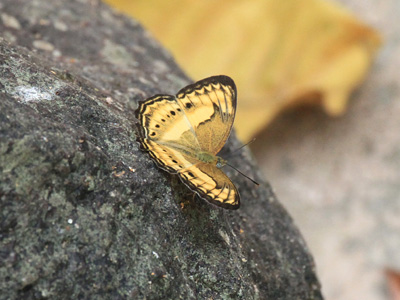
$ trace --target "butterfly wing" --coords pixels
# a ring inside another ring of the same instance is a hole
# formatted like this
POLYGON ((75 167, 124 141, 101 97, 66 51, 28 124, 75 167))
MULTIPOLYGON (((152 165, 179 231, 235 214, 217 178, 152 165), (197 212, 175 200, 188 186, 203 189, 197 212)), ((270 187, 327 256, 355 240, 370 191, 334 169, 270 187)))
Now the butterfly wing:
POLYGON ((220 169, 213 165, 200 162, 187 168, 179 171, 178 175, 180 178, 188 187, 202 198, 220 207, 231 209, 238 209, 240 205, 240 196, 235 186, 231 181, 220 169))
POLYGON ((185 155, 185 153, 179 149, 157 143, 151 140, 144 138, 141 143, 142 149, 148 152, 153 160, 154 160, 159 167, 171 173, 175 174, 181 170, 192 166, 199 162, 198 160, 194 158, 190 155, 185 155))
POLYGON ((234 120, 236 111, 237 93, 235 84, 231 78, 222 75, 211 77, 201 80, 182 89, 178 92, 176 97, 179 104, 183 110, 191 126, 194 130, 195 135, 201 149, 213 154, 217 154, 224 145, 230 134, 234 120))
POLYGON ((214 165, 199 161, 195 155, 200 151, 207 151, 215 155, 223 147, 230 133, 236 110, 236 87, 232 80, 225 76, 215 76, 200 81, 181 90, 176 97, 169 95, 156 95, 139 104, 136 115, 139 121, 138 128, 138 140, 142 148, 147 151, 159 167, 171 173, 177 173, 182 181, 202 198, 218 206, 231 209, 239 209, 239 194, 236 188, 227 176, 214 165))
POLYGON ((236 188, 229 178, 219 169, 215 165, 204 163, 189 155, 186 155, 183 151, 164 145, 159 144, 149 139, 145 139, 145 144, 143 145, 158 166, 171 173, 176 173, 183 183, 202 198, 220 207, 231 209, 238 209, 240 205, 240 199, 239 194, 236 188))
MULTIPOLYGON (((136 111, 136 116, 139 121, 139 141, 142 145, 147 143, 145 139, 153 141, 160 144, 173 145, 194 150, 199 150, 200 146, 193 128, 184 113, 179 104, 174 96, 166 95, 157 95, 139 103, 139 107, 136 111)), ((145 144, 143 148, 147 148, 145 144)))

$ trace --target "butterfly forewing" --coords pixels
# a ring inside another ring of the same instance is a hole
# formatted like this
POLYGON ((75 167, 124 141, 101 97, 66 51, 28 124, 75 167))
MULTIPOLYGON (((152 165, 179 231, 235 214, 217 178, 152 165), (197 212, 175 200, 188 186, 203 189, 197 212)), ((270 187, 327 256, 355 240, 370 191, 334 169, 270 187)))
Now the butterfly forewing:
POLYGON ((140 103, 138 110, 136 111, 136 115, 139 120, 139 129, 140 139, 146 138, 164 144, 176 144, 176 143, 189 148, 200 149, 200 147, 193 128, 188 121, 183 110, 178 103, 174 96, 166 95, 156 95, 140 103))
POLYGON ((226 76, 214 76, 200 81, 184 88, 178 92, 177 97, 178 101, 195 132, 200 148, 213 154, 217 154, 224 145, 230 133, 234 120, 236 109, 236 87, 232 79, 226 76))

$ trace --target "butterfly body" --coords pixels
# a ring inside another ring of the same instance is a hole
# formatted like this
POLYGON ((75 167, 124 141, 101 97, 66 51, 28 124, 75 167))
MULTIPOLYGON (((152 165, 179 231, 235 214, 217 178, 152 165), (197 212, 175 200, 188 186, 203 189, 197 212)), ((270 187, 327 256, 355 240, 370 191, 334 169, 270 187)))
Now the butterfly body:
POLYGON ((231 131, 236 110, 236 88, 233 80, 226 76, 214 76, 202 80, 186 87, 179 91, 176 96, 168 95, 156 95, 140 103, 136 113, 139 123, 138 141, 143 149, 148 152, 159 167, 171 173, 178 175, 182 182, 202 198, 220 207, 231 209, 239 208, 240 196, 235 186, 220 168, 225 165, 226 161, 216 155, 224 145, 231 131))

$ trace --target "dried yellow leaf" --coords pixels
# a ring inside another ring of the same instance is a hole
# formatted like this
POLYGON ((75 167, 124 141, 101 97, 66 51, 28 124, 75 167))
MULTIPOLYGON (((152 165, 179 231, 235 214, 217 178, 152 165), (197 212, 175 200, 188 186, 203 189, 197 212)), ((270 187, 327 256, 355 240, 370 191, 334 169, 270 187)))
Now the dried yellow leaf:
POLYGON ((241 139, 248 140, 263 128, 286 107, 309 102, 320 103, 328 114, 334 116, 342 114, 345 110, 350 93, 361 83, 381 42, 379 34, 356 19, 337 4, 321 0, 255 0, 251 1, 231 0, 170 0, 166 1, 146 0, 108 0, 106 1, 142 21, 167 48, 171 50, 182 67, 195 79, 200 79, 211 75, 224 74, 231 76, 238 86, 239 96, 236 129, 241 139))

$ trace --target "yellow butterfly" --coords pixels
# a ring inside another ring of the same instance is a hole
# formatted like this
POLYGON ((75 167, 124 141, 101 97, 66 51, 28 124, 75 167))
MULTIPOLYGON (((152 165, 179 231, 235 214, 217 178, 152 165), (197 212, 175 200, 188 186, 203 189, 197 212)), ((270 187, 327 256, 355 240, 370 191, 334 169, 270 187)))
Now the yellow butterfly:
POLYGON ((226 161, 216 155, 224 145, 230 134, 235 117, 237 97, 235 82, 227 76, 212 76, 187 86, 179 91, 176 96, 168 95, 156 95, 140 103, 135 115, 139 121, 138 140, 143 150, 147 151, 159 167, 171 173, 178 175, 182 182, 203 199, 223 208, 232 209, 238 209, 240 205, 240 196, 235 186, 220 168, 225 165, 226 161))

